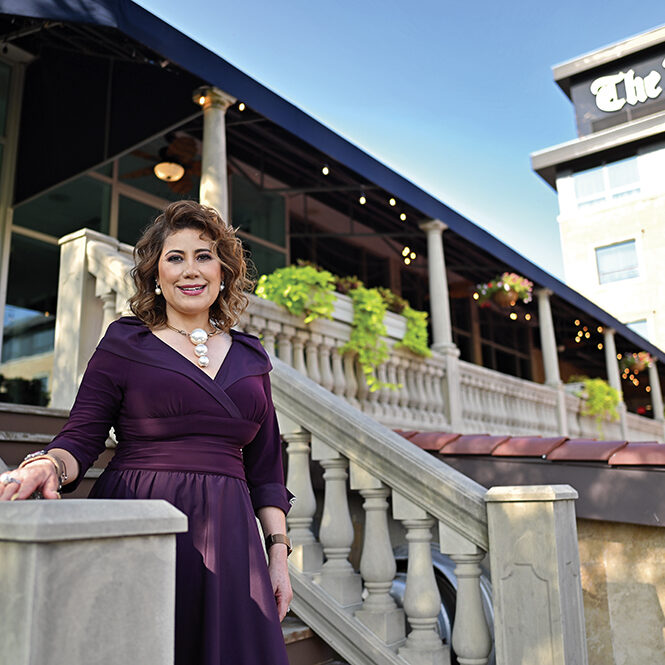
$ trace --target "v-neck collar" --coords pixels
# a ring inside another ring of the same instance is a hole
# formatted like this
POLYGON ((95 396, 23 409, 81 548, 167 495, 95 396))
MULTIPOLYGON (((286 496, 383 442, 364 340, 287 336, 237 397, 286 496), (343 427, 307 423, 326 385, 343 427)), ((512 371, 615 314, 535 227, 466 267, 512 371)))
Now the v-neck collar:
POLYGON ((231 341, 230 345, 225 356, 216 372, 214 377, 210 376, 204 369, 190 360, 167 342, 163 340, 152 331, 148 329, 149 334, 153 337, 160 343, 166 346, 194 367, 194 369, 204 374, 207 378, 216 383, 222 372, 222 370, 234 346, 234 342, 233 335, 230 335, 231 341))
POLYGON ((242 332, 231 330, 232 344, 214 379, 207 374, 168 344, 154 335, 147 326, 136 317, 122 317, 110 324, 98 347, 124 358, 161 369, 171 370, 189 378, 208 393, 235 418, 242 419, 242 413, 224 390, 243 377, 264 374, 272 369, 269 359, 258 338, 242 332))

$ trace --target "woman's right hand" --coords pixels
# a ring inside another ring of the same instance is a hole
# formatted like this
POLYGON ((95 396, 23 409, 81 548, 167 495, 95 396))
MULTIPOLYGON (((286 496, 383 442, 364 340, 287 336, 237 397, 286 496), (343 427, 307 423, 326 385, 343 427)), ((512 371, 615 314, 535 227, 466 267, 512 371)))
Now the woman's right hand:
POLYGON ((35 491, 40 491, 44 499, 57 499, 61 498, 58 491, 59 481, 54 465, 47 459, 40 459, 25 465, 22 469, 17 469, 0 474, 0 501, 21 500, 30 498, 35 491))

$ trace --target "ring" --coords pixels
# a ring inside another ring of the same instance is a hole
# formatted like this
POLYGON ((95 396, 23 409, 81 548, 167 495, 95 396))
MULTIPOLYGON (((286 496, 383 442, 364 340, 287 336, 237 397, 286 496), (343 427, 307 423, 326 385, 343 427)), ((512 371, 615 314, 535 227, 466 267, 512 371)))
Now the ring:
POLYGON ((0 475, 0 482, 5 486, 10 484, 13 483, 20 485, 21 483, 19 480, 12 476, 7 473, 3 473, 5 474, 0 475))

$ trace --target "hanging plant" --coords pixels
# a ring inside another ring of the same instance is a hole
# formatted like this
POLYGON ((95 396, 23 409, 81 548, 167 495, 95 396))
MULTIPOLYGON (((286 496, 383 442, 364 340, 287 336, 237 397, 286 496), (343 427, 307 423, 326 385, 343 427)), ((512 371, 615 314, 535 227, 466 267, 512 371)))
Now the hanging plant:
POLYGON ((284 307, 292 314, 296 316, 304 316, 306 324, 318 318, 332 319, 335 300, 333 275, 329 271, 318 270, 314 267, 309 265, 281 267, 269 275, 263 275, 259 278, 255 292, 257 296, 271 301, 284 307))
POLYGON ((477 290, 472 297, 481 305, 487 305, 490 300, 494 300, 500 307, 511 307, 515 305, 518 300, 527 303, 531 302, 532 298, 533 283, 525 278, 515 273, 504 272, 504 273, 487 283, 477 285, 477 290))
POLYGON ((642 351, 637 353, 625 354, 621 357, 620 362, 621 370, 625 373, 636 373, 644 370, 650 367, 654 361, 653 357, 648 352, 642 351))
POLYGON ((576 395, 583 399, 582 415, 594 416, 596 420, 597 429, 600 439, 603 435, 603 429, 602 425, 604 420, 615 421, 619 419, 618 407, 621 400, 621 395, 619 391, 609 385, 605 380, 598 378, 591 378, 584 376, 575 376, 571 378, 571 382, 582 382, 583 387, 576 395))
POLYGON ((431 352, 428 343, 427 320, 428 316, 427 312, 420 311, 412 309, 407 303, 401 313, 407 320, 406 332, 402 340, 395 345, 395 348, 405 348, 418 355, 425 357, 431 357, 431 352))

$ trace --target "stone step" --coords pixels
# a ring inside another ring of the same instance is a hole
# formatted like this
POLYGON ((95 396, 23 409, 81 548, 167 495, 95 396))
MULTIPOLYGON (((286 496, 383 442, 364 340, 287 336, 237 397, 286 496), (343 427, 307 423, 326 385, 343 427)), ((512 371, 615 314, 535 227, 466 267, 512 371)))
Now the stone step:
POLYGON ((289 661, 289 665, 349 665, 345 661, 341 660, 339 655, 294 614, 290 613, 282 623, 282 627, 289 661))

